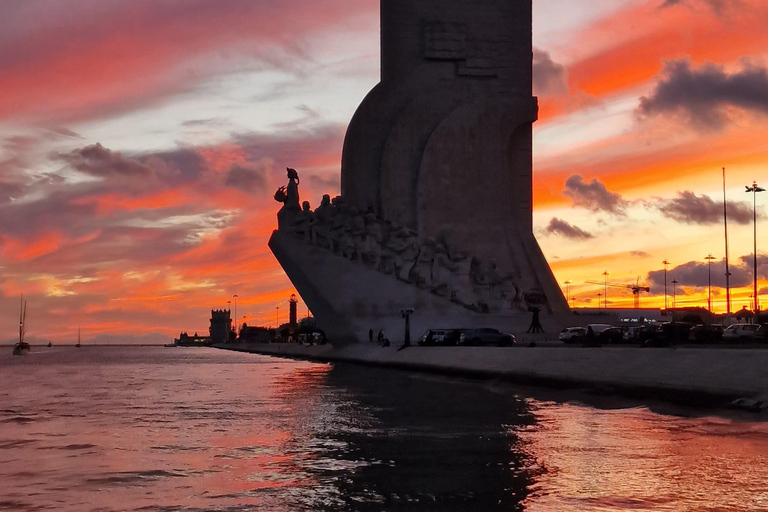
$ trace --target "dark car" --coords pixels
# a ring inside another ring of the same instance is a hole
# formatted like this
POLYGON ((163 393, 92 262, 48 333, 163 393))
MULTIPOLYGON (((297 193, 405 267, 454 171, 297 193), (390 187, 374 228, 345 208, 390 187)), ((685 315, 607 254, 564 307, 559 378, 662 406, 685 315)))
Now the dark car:
POLYGON ((597 341, 602 344, 621 344, 624 340, 624 331, 619 327, 610 327, 601 331, 597 336, 597 341))
POLYGON ((652 333, 643 339, 643 346, 652 347, 666 347, 677 344, 686 343, 689 338, 689 333, 694 325, 687 322, 666 322, 658 325, 652 333))
POLYGON ((714 324, 712 325, 698 324, 691 328, 688 334, 688 341, 695 343, 716 343, 722 341, 723 337, 723 326, 714 324))
POLYGON ((501 332, 497 329, 491 328, 481 328, 477 329, 465 329, 461 330, 460 336, 457 344, 464 346, 508 346, 513 345, 516 341, 515 336, 511 334, 501 332))

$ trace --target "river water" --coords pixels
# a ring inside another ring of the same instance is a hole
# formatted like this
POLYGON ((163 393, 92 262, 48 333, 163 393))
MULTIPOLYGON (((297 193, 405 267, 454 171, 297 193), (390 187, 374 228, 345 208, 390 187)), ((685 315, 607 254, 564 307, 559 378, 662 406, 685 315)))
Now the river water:
POLYGON ((479 511, 498 510, 548 512, 571 511, 768 511, 768 424, 736 418, 666 414, 615 400, 594 407, 496 383, 467 382, 412 373, 343 365, 323 365, 206 349, 87 347, 35 348, 29 356, 13 357, 9 346, 0 355, 0 510, 29 511, 479 511))

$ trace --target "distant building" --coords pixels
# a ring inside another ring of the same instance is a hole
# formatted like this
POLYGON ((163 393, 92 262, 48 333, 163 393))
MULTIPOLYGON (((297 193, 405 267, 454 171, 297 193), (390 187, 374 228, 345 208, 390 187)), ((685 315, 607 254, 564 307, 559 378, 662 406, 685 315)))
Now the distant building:
POLYGON ((274 331, 265 327, 249 326, 247 324, 243 324, 239 336, 239 343, 270 343, 274 335, 274 331))
POLYGON ((212 344, 217 344, 228 343, 234 340, 235 336, 232 326, 231 312, 228 310, 212 310, 209 332, 212 344))
POLYGON ((193 336, 189 336, 187 332, 181 332, 179 338, 174 340, 174 346, 211 346, 211 338, 208 336, 199 336, 196 331, 193 336))

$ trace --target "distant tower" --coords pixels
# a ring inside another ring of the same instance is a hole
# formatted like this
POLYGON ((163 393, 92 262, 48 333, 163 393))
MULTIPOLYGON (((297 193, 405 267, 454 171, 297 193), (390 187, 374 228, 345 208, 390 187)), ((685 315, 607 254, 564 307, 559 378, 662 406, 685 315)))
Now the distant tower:
POLYGON ((291 294, 289 302, 289 333, 292 334, 295 332, 298 324, 297 313, 297 309, 298 301, 295 294, 291 294))
POLYGON ((232 330, 232 320, 229 310, 212 310, 212 314, 211 318, 209 331, 212 344, 228 343, 230 337, 230 333, 232 330))

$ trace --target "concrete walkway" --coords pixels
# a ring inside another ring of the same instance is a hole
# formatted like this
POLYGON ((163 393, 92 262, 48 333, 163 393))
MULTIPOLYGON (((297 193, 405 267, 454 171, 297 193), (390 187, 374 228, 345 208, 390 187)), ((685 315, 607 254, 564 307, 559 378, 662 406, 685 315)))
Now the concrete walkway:
POLYGON ((660 399, 677 403, 723 407, 740 398, 768 402, 768 348, 662 348, 606 347, 588 348, 565 345, 503 348, 489 347, 426 347, 412 346, 400 351, 395 345, 387 348, 361 343, 343 347, 284 344, 231 344, 217 347, 233 350, 322 362, 347 362, 459 376, 507 380, 515 383, 567 388, 584 388, 635 397, 660 399))

